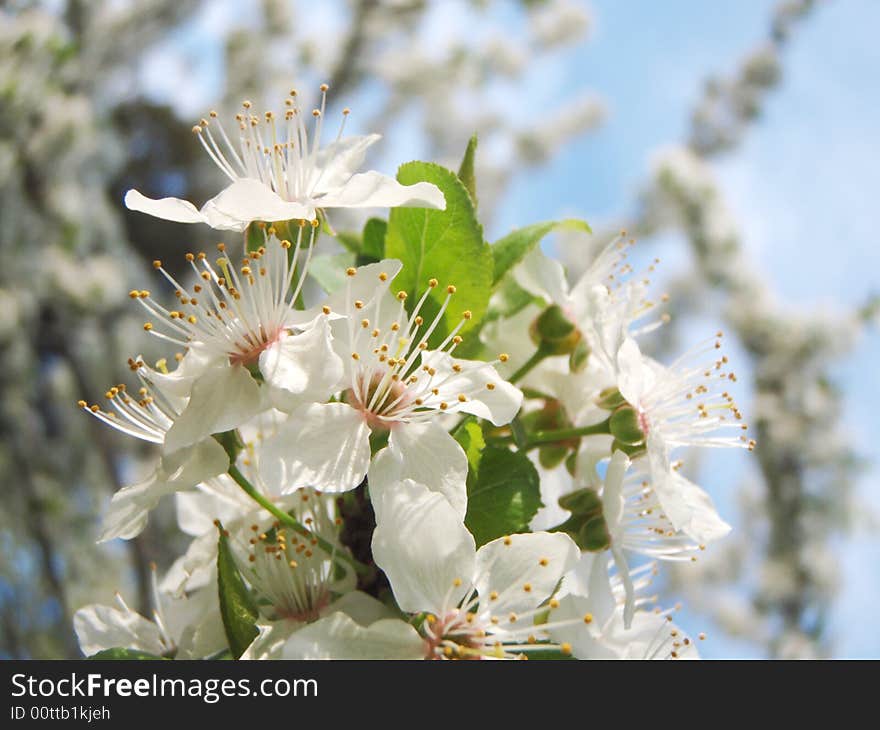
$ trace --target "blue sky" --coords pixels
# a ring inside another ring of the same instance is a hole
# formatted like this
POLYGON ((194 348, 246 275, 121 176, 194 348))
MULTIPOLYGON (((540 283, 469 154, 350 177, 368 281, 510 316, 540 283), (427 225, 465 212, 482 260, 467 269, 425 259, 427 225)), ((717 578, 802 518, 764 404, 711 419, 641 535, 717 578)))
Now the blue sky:
MULTIPOLYGON (((880 253, 874 233, 873 193, 880 189, 878 147, 880 124, 880 47, 876 42, 876 28, 880 26, 880 5, 866 0, 821 6, 794 35, 784 57, 784 86, 771 95, 764 113, 739 149, 715 165, 726 198, 742 230, 747 249, 784 304, 796 311, 832 312, 862 303, 870 292, 880 292, 880 253)), ((684 139, 690 111, 708 72, 726 73, 765 36, 773 1, 755 0, 745 3, 625 3, 596 0, 594 35, 571 64, 543 71, 544 78, 559 78, 557 94, 568 88, 594 88, 611 107, 608 122, 599 132, 573 144, 546 169, 516 182, 501 212, 499 230, 525 223, 534 210, 576 213, 594 221, 626 215, 647 171, 647 157, 656 146, 684 139)), ((854 535, 839 542, 843 568, 842 583, 831 626, 837 656, 880 656, 880 632, 872 621, 873 607, 880 599, 880 542, 866 519, 854 535)), ((877 410, 880 405, 880 380, 877 376, 880 341, 875 332, 863 338, 855 352, 835 370, 845 390, 847 424, 857 448, 868 458, 876 457, 877 410)), ((858 501, 880 510, 877 464, 871 464, 859 482, 858 501)), ((704 648, 709 656, 741 655, 745 648, 716 636, 704 648)), ((720 495, 719 504, 732 504, 731 495, 720 495)))
MULTIPOLYGON (((762 118, 752 127, 741 148, 715 164, 721 185, 742 229, 747 249, 785 304, 804 311, 833 311, 861 303, 871 291, 880 292, 880 251, 874 239, 873 196, 880 188, 878 133, 880 126, 880 46, 876 41, 880 7, 874 0, 823 3, 795 34, 784 55, 784 86, 771 94, 762 118)), ((599 131, 571 144, 544 168, 516 179, 488 233, 498 235, 514 227, 552 216, 575 215, 597 222, 627 215, 647 172, 648 156, 658 146, 681 141, 687 133, 689 113, 708 73, 726 74, 765 37, 775 0, 751 0, 735 3, 704 3, 693 0, 639 1, 593 0, 592 39, 581 47, 551 57, 530 69, 521 97, 529 100, 525 113, 540 113, 541 104, 559 105, 572 90, 593 89, 609 107, 609 119, 599 131)), ((831 627, 838 656, 880 656, 880 636, 870 607, 880 604, 880 540, 866 522, 854 535, 840 541, 843 577, 831 627)), ((165 60, 142 78, 145 85, 155 96, 178 99, 186 113, 198 114, 219 92, 219 47, 205 39, 231 22, 227 5, 213 2, 199 20, 203 33, 181 32, 168 45, 184 55, 184 65, 162 49, 154 57, 165 60), (168 84, 184 67, 192 85, 183 91, 168 84)), ((874 458, 880 394, 876 363, 880 360, 880 338, 872 332, 835 371, 845 390, 847 420, 854 443, 867 458, 874 458)), ((859 481, 859 500, 880 512, 877 465, 873 463, 859 481)), ((716 635, 704 648, 708 656, 742 655, 745 648, 716 635)), ((734 494, 719 497, 721 507, 734 505, 734 494)), ((501 13, 498 26, 502 32, 510 13, 501 13)))

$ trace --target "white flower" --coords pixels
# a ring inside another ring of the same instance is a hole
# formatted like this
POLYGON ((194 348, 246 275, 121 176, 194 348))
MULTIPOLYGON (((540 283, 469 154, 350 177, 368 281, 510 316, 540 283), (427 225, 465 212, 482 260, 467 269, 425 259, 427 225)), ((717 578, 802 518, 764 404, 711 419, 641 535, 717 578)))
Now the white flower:
POLYGON ((355 589, 357 576, 349 569, 340 575, 336 553, 347 549, 339 543, 339 531, 342 521, 337 515, 334 498, 309 489, 300 489, 295 496, 287 498, 285 507, 308 532, 303 534, 270 518, 244 526, 229 532, 230 544, 242 575, 250 586, 260 607, 259 634, 241 657, 245 659, 279 658, 286 642, 294 633, 326 616, 341 612, 359 624, 365 626, 394 614, 376 599, 355 589))
POLYGON ((295 91, 291 92, 283 120, 268 111, 262 117, 254 113, 250 102, 245 101, 243 111, 236 116, 237 134, 231 138, 214 111, 192 128, 208 154, 230 181, 230 185, 198 210, 192 203, 175 198, 150 199, 133 189, 125 194, 127 208, 172 221, 190 223, 203 222, 216 229, 242 231, 253 221, 280 221, 315 218, 317 211, 332 208, 361 208, 411 206, 445 209, 445 197, 436 186, 423 181, 407 187, 375 171, 356 173, 363 161, 367 148, 379 139, 381 135, 343 138, 342 134, 348 110, 343 111, 343 122, 333 143, 320 148, 327 88, 323 85, 321 107, 310 112, 315 120, 311 140, 295 91))
POLYGON ((630 325, 646 316, 656 304, 647 299, 648 280, 643 277, 628 278, 633 268, 626 262, 626 248, 634 243, 633 239, 626 240, 624 232, 602 250, 574 285, 569 287, 562 262, 547 256, 537 247, 513 270, 514 277, 519 285, 527 291, 543 298, 548 305, 556 305, 584 336, 592 355, 608 373, 614 373, 616 355, 624 339, 629 335, 636 336, 656 328, 666 319, 662 318, 646 323, 630 333, 630 325))
MULTIPOLYGON (((577 659, 644 659, 699 658, 693 641, 671 622, 671 610, 637 610, 628 627, 625 618, 625 593, 621 574, 609 576, 605 556, 585 553, 574 570, 565 576, 560 592, 559 607, 555 614, 559 625, 549 630, 554 639, 567 645, 577 659), (586 627, 579 626, 572 620, 585 616, 586 627)), ((627 575, 627 579, 638 592, 650 585, 650 576, 653 566, 648 564, 627 575)), ((642 609, 646 603, 653 602, 653 598, 636 599, 636 605, 642 609)))
POLYGON ((117 607, 94 604, 81 608, 74 615, 73 624, 82 651, 87 657, 106 649, 123 648, 145 652, 155 655, 178 658, 203 658, 217 653, 226 647, 226 640, 220 615, 216 589, 210 587, 187 596, 161 591, 157 583, 155 566, 152 566, 152 600, 154 607, 152 620, 146 618, 131 609, 117 592, 117 607))
POLYGON ((689 446, 754 448, 754 442, 743 435, 747 427, 742 421, 742 415, 726 388, 736 376, 726 369, 727 357, 716 355, 720 345, 720 331, 717 337, 679 358, 671 367, 667 368, 642 355, 635 341, 628 337, 618 353, 618 388, 624 399, 635 409, 638 427, 644 436, 653 487, 675 529, 696 532, 705 500, 697 488, 677 473, 669 459, 676 447, 689 446), (706 357, 709 352, 713 354, 712 360, 706 357), (726 435, 732 431, 737 435, 726 435))
POLYGON ((689 560, 709 542, 722 538, 730 532, 730 527, 720 518, 708 494, 674 470, 670 478, 663 480, 663 490, 654 487, 644 469, 643 460, 636 460, 631 471, 629 458, 621 451, 615 451, 608 467, 601 496, 606 524, 613 543, 627 550, 658 559, 677 560, 689 560), (678 515, 687 512, 687 519, 677 528, 666 514, 670 511, 678 515))
POLYGON ((140 533, 146 524, 149 513, 164 495, 191 488, 199 483, 226 472, 229 467, 229 459, 223 447, 213 439, 203 438, 184 449, 166 448, 167 435, 185 407, 186 400, 159 386, 154 381, 155 372, 139 360, 129 359, 129 367, 137 373, 142 384, 137 398, 132 397, 124 384, 111 387, 105 394, 111 410, 105 412, 96 403, 90 406, 84 401, 79 402, 80 407, 110 426, 133 437, 164 446, 159 462, 147 478, 133 485, 124 487, 114 494, 110 507, 104 519, 104 526, 99 541, 103 542, 117 537, 128 539, 140 533))
POLYGON ((181 448, 209 435, 234 428, 268 406, 267 397, 248 370, 255 367, 268 387, 268 402, 287 410, 304 401, 325 399, 338 384, 342 374, 342 360, 332 351, 328 310, 298 310, 293 307, 303 286, 314 242, 315 226, 299 225, 295 247, 288 240, 279 240, 270 228, 263 247, 247 254, 239 269, 229 261, 223 244, 218 245, 221 254, 212 265, 204 253, 185 256, 197 277, 193 287, 184 286, 166 272, 158 260, 153 264, 174 287, 179 308, 168 310, 154 300, 148 291, 131 291, 131 297, 142 304, 155 319, 143 325, 149 333, 189 350, 175 372, 154 375, 168 389, 190 398, 166 437, 166 448, 181 448), (303 262, 299 259, 306 236, 309 247, 303 262))
MULTIPOLYGON (((724 537, 731 529, 718 515, 708 494, 674 470, 661 476, 659 489, 653 487, 649 476, 637 468, 627 475, 631 462, 624 452, 615 450, 608 466, 601 495, 604 519, 610 538, 610 549, 625 592, 624 625, 629 630, 633 619, 635 604, 635 588, 629 577, 629 565, 624 553, 626 550, 665 560, 695 560, 695 553, 705 548, 705 543, 724 537), (676 516, 675 522, 668 516, 668 512, 676 516)), ((638 466, 645 460, 637 460, 638 466)))
POLYGON ((393 297, 387 292, 391 281, 402 266, 399 261, 389 260, 347 271, 347 286, 330 300, 332 311, 342 308, 347 318, 334 320, 334 345, 346 364, 344 380, 347 386, 340 402, 307 405, 297 409, 275 439, 266 444, 263 480, 280 484, 288 491, 307 484, 328 491, 346 491, 359 485, 370 465, 370 433, 389 433, 388 446, 378 455, 370 474, 371 495, 378 510, 382 487, 407 477, 417 479, 443 494, 464 514, 464 481, 467 471, 467 460, 460 446, 437 421, 442 414, 471 413, 502 426, 516 415, 522 400, 521 391, 501 379, 491 363, 454 359, 451 354, 462 340, 457 333, 471 315, 468 311, 435 350, 427 350, 427 341, 441 321, 456 288, 450 286, 440 310, 431 322, 426 322, 419 313, 437 281, 433 278, 409 317, 404 307, 405 292, 393 297))
POLYGON ((446 498, 411 480, 406 480, 386 495, 384 511, 373 534, 372 549, 375 562, 387 575, 399 608, 410 614, 427 614, 423 626, 426 658, 510 658, 547 645, 537 643, 555 623, 552 603, 546 607, 562 576, 576 564, 578 547, 564 534, 536 533, 512 535, 492 541, 476 550, 474 539, 446 498), (552 618, 537 626, 535 619, 549 610, 552 618))

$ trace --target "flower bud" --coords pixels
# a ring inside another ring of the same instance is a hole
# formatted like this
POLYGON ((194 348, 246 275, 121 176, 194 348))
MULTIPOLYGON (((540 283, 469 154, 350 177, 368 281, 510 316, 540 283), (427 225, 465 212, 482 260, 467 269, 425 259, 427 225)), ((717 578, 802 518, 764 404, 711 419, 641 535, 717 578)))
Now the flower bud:
POLYGON ((576 344, 569 357, 569 368, 571 373, 577 373, 582 371, 586 367, 591 350, 585 339, 581 338, 576 344))
POLYGON ((610 417, 609 426, 611 433, 616 440, 624 444, 631 445, 641 444, 645 439, 645 435, 642 430, 637 411, 628 403, 617 408, 610 417))
POLYGON ((567 533, 581 549, 593 552, 599 552, 608 548, 610 544, 610 537, 604 517, 602 502, 596 490, 592 488, 584 488, 561 497, 558 501, 560 506, 572 513, 570 518, 556 529, 567 533))
POLYGON ((615 385, 601 390, 595 404, 601 409, 612 411, 625 404, 626 402, 615 385))
POLYGON ((560 307, 556 305, 551 305, 540 314, 530 325, 529 333, 532 341, 549 355, 571 354, 575 349, 582 336, 580 332, 576 327, 565 315, 560 307))

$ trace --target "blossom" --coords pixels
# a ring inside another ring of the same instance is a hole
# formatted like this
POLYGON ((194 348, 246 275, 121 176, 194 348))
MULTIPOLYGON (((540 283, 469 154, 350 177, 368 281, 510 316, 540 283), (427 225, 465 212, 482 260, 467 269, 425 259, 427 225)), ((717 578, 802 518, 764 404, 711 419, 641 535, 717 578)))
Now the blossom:
POLYGON ((154 608, 151 620, 142 616, 130 608, 119 593, 115 594, 118 606, 92 604, 75 611, 73 625, 82 651, 87 657, 107 649, 122 648, 149 653, 157 656, 179 658, 204 658, 218 653, 226 647, 226 640, 220 615, 216 590, 210 587, 186 596, 160 590, 154 565, 152 566, 151 595, 154 608))
POLYGON ((324 148, 320 147, 328 87, 323 84, 320 109, 313 109, 314 125, 311 136, 295 90, 290 92, 283 120, 270 111, 261 116, 254 113, 251 102, 245 100, 242 112, 236 115, 237 137, 230 136, 214 111, 192 128, 211 159, 231 183, 199 210, 190 202, 175 198, 149 199, 136 190, 126 192, 125 203, 128 208, 171 221, 190 223, 203 222, 216 229, 242 231, 253 221, 284 221, 294 219, 315 219, 318 210, 334 208, 361 208, 411 206, 445 209, 445 197, 436 186, 423 181, 407 187, 375 171, 356 173, 363 162, 368 147, 380 139, 380 135, 342 137, 349 109, 343 111, 343 121, 335 140, 324 148))
MULTIPOLYGON (((637 610, 629 623, 625 619, 626 601, 622 575, 610 575, 603 555, 584 553, 575 568, 564 577, 558 599, 557 624, 549 630, 553 638, 566 644, 577 659, 660 659, 699 658, 694 642, 673 623, 671 617, 672 610, 647 610, 644 605, 653 602, 654 598, 637 598, 637 610), (574 619, 586 615, 590 617, 585 627, 578 625, 574 619)), ((649 586, 654 564, 649 564, 627 574, 626 579, 634 586, 637 594, 649 586)))
POLYGON ((332 351, 328 309, 299 310, 294 307, 303 286, 314 243, 316 226, 303 224, 297 227, 296 244, 277 238, 272 227, 265 234, 265 245, 247 254, 238 269, 229 259, 224 244, 218 244, 220 255, 212 264, 204 253, 185 255, 199 282, 187 288, 166 271, 159 260, 153 265, 173 285, 179 308, 169 310, 153 299, 150 292, 133 290, 131 294, 155 319, 144 324, 145 331, 187 350, 176 371, 155 375, 167 388, 189 397, 186 405, 169 430, 165 447, 179 449, 211 434, 233 429, 271 404, 287 409, 302 401, 326 398, 342 376, 342 360, 332 351), (269 389, 263 391, 249 370, 255 369, 269 389), (304 260, 300 260, 304 245, 307 249, 304 260))
MULTIPOLYGON (((113 495, 100 538, 101 542, 116 538, 130 539, 140 533, 146 524, 149 513, 165 495, 189 488, 227 471, 229 464, 229 458, 222 446, 212 439, 205 438, 184 449, 164 449, 156 466, 145 479, 121 489, 113 495)), ((129 366, 138 376, 141 383, 137 397, 131 396, 125 384, 114 385, 104 394, 111 410, 104 410, 97 404, 90 405, 85 401, 79 401, 79 406, 106 424, 132 437, 165 446, 167 436, 185 406, 187 399, 176 395, 155 382, 157 373, 140 360, 130 359, 129 366)))
POLYGON ((726 389, 736 379, 734 373, 726 369, 728 357, 716 355, 721 346, 719 332, 716 337, 682 356, 671 366, 667 368, 642 355, 634 340, 627 338, 618 355, 618 389, 631 408, 640 439, 645 443, 653 488, 674 528, 696 535, 700 529, 699 524, 704 515, 705 496, 674 469, 669 457, 675 448, 685 446, 754 448, 754 442, 743 434, 748 429, 733 398, 726 389), (738 435, 728 435, 732 431, 738 435))
MULTIPOLYGON (((629 576, 629 566, 624 551, 631 551, 659 559, 674 560, 695 559, 695 553, 705 548, 705 543, 723 537, 730 531, 730 527, 720 519, 708 494, 674 470, 661 476, 659 489, 654 488, 647 475, 638 468, 628 473, 631 461, 623 451, 615 450, 607 469, 601 496, 604 520, 610 540, 610 549, 625 593, 624 612, 624 627, 630 629, 633 620, 635 605, 635 588, 629 576), (675 523, 667 516, 668 511, 680 518, 675 523)), ((640 467, 643 460, 637 460, 636 464, 640 467)))
POLYGON ((387 494, 385 508, 372 537, 373 558, 389 579, 398 607, 409 614, 426 614, 423 626, 425 658, 511 658, 548 645, 536 643, 555 623, 552 617, 539 626, 535 620, 555 605, 546 606, 562 576, 575 564, 579 549, 565 534, 536 533, 511 535, 491 541, 477 550, 472 536, 453 507, 441 495, 411 480, 406 480, 387 494))
POLYGON ((471 413, 499 425, 508 423, 516 414, 523 398, 520 390, 502 380, 491 363, 453 358, 452 354, 462 339, 457 333, 470 317, 469 311, 434 350, 428 349, 428 339, 440 324, 456 287, 448 286, 446 296, 436 316, 429 323, 419 313, 438 280, 432 279, 410 315, 406 313, 404 291, 392 297, 387 289, 401 267, 400 261, 388 260, 358 268, 348 268, 346 286, 327 306, 335 312, 341 307, 346 317, 334 320, 334 346, 345 362, 344 389, 338 402, 305 405, 294 411, 277 436, 266 444, 263 478, 291 490, 306 483, 328 491, 344 491, 357 487, 370 468, 371 496, 378 510, 382 487, 410 476, 445 494, 463 516, 465 505, 464 481, 468 465, 462 448, 436 420, 444 414, 471 413), (370 467, 370 434, 388 434, 388 443, 370 467), (290 443, 299 444, 297 449, 288 448, 290 443))
POLYGON ((650 313, 657 304, 647 298, 648 279, 643 276, 630 277, 632 268, 627 261, 627 248, 635 243, 633 239, 627 239, 625 230, 603 248, 573 286, 569 286, 562 263, 543 254, 540 248, 533 249, 513 271, 514 278, 522 288, 542 298, 549 305, 558 307, 584 337, 592 355, 608 373, 615 373, 614 360, 621 344, 628 335, 637 336, 656 328, 668 318, 663 317, 647 322, 631 332, 630 326, 650 313))
POLYGON ((341 611, 356 621, 367 624, 388 616, 390 612, 380 601, 355 589, 356 577, 352 570, 338 571, 337 553, 348 550, 339 542, 339 532, 342 522, 336 511, 334 498, 314 490, 302 489, 284 505, 300 524, 305 527, 305 534, 290 528, 272 518, 263 519, 227 532, 232 551, 241 573, 250 586, 260 608, 260 618, 257 623, 259 634, 242 658, 278 658, 285 642, 297 630, 329 614, 341 611))

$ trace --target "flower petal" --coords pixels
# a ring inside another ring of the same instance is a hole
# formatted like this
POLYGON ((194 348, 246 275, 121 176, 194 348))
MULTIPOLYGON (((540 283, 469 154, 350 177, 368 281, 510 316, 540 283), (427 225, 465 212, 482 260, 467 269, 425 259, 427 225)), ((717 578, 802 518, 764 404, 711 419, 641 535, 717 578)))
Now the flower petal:
POLYGON ((422 182, 404 186, 389 176, 373 171, 354 175, 342 186, 310 201, 317 208, 380 208, 403 207, 423 207, 445 210, 445 197, 438 187, 430 183, 422 182))
POLYGON ((292 634, 283 647, 282 654, 283 659, 341 659, 360 660, 383 659, 422 659, 425 655, 425 644, 413 627, 400 619, 383 619, 366 628, 361 626, 343 612, 337 612, 306 626, 292 634))
POLYGON ((477 579, 475 584, 482 601, 496 591, 499 597, 490 605, 493 611, 518 613, 535 609, 552 595, 563 576, 576 564, 579 554, 576 544, 566 534, 540 532, 512 535, 494 540, 484 545, 477 551, 476 562, 477 579))
POLYGON ((441 403, 446 403, 445 412, 465 412, 487 419, 495 425, 505 425, 513 419, 521 407, 523 395, 519 389, 502 379, 493 366, 483 362, 452 358, 446 353, 437 350, 423 353, 422 362, 437 370, 438 393, 425 398, 425 406, 438 408, 441 403))
POLYGON ((201 482, 225 472, 229 466, 229 458, 220 444, 213 440, 206 440, 186 450, 162 457, 156 470, 143 482, 123 488, 114 494, 109 510, 104 519, 104 526, 99 542, 117 538, 129 539, 140 533, 146 524, 149 511, 155 507, 164 495, 190 488, 201 482))
POLYGON ((172 197, 157 199, 148 198, 135 189, 130 189, 125 193, 124 202, 128 209, 145 213, 158 218, 175 222, 188 223, 207 223, 206 218, 193 204, 187 201, 172 197))
POLYGON ((652 372, 645 361, 637 344, 633 339, 628 337, 624 341, 617 354, 618 388, 622 396, 633 406, 639 405, 645 392, 649 390, 654 380, 652 372))
POLYGON ((164 448, 167 453, 189 446, 216 433, 220 433, 237 427, 255 416, 262 410, 262 394, 259 386, 244 366, 230 366, 225 364, 211 369, 195 381, 188 404, 166 434, 164 448))
POLYGON ((343 374, 342 359, 332 350, 330 328, 327 317, 321 314, 298 333, 282 335, 279 341, 262 352, 259 359, 260 370, 267 384, 282 391, 279 406, 283 405, 285 410, 291 410, 299 401, 323 401, 336 389, 343 374))
POLYGON ((422 423, 401 423, 396 425, 390 434, 388 446, 376 456, 369 470, 370 493, 378 522, 384 506, 384 499, 388 492, 395 490, 403 479, 410 479, 423 485, 430 491, 442 494, 463 522, 467 507, 466 481, 468 469, 467 458, 461 447, 450 434, 436 423, 426 422, 422 423))
POLYGON ((701 544, 721 538, 730 532, 730 526, 721 519, 709 495, 698 486, 674 470, 658 472, 652 468, 652 485, 664 512, 676 530, 680 530, 701 544))
POLYGON ((89 656, 106 649, 119 647, 148 652, 159 655, 171 647, 164 647, 161 642, 159 630, 156 624, 130 610, 123 610, 109 606, 94 604, 79 609, 73 616, 73 625, 83 655, 89 656))
POLYGON ((570 298, 568 285, 563 266, 560 261, 545 255, 539 247, 535 247, 513 270, 513 277, 520 286, 527 291, 543 298, 549 304, 557 304, 565 310, 569 307, 570 298))
POLYGON ((356 488, 366 474, 370 460, 369 429, 360 413, 343 402, 303 406, 293 411, 275 435, 264 441, 258 467, 261 478, 273 493, 288 494, 302 487, 311 487, 328 492, 343 492, 356 488))
POLYGON ((342 186, 352 177, 362 165, 368 148, 382 138, 378 133, 369 135, 347 137, 334 142, 319 150, 316 156, 314 177, 309 182, 308 188, 312 195, 326 193, 342 186))
POLYGON ((268 186, 258 180, 250 178, 240 178, 232 183, 220 193, 205 204, 202 209, 206 221, 214 228, 243 231, 251 221, 282 221, 294 219, 312 219, 314 215, 314 208, 295 202, 285 201, 268 186))
POLYGON ((476 553, 474 539, 445 497, 407 479, 385 495, 382 517, 373 534, 372 549, 374 560, 388 578, 398 605, 403 611, 413 613, 427 611, 439 614, 457 604, 472 588, 476 553))

